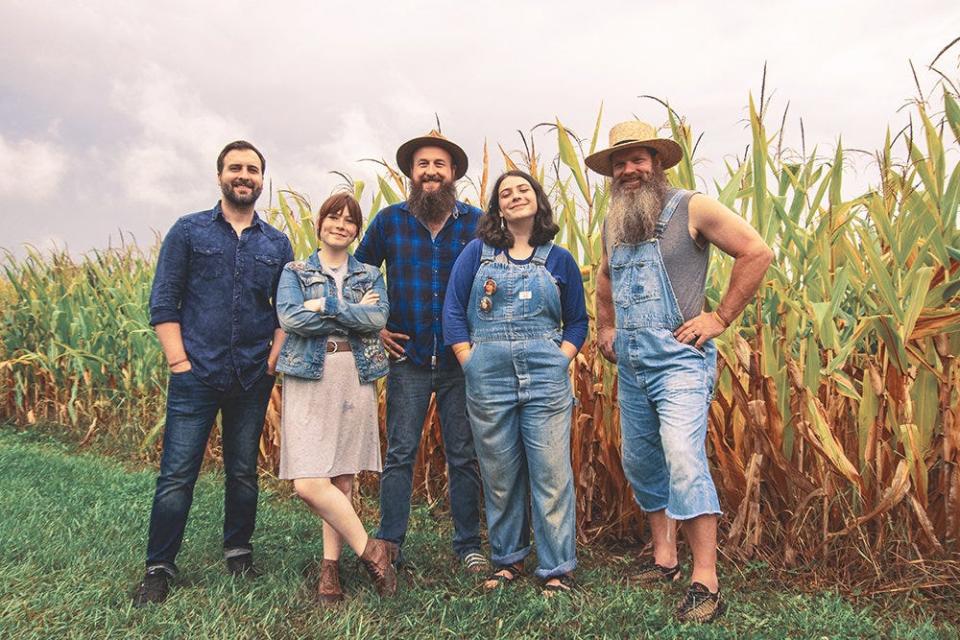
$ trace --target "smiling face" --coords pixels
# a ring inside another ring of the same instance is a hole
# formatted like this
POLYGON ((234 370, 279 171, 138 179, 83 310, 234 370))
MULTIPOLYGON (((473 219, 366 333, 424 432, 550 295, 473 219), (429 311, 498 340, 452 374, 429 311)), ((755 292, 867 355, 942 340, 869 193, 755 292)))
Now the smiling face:
POLYGON ((256 152, 251 149, 235 149, 228 152, 223 159, 223 168, 218 175, 222 193, 225 199, 232 204, 239 207, 245 207, 252 206, 261 194, 263 186, 263 177, 260 159, 256 152))
POLYGON ((653 154, 645 147, 637 147, 613 153, 611 157, 614 184, 622 189, 627 190, 639 188, 643 182, 651 178, 658 162, 653 154))
POLYGON ((348 209, 345 205, 342 209, 330 213, 321 220, 318 233, 320 241, 326 248, 336 251, 346 249, 357 237, 359 233, 359 226, 352 218, 348 209))
POLYGON ((414 151, 410 175, 413 184, 419 186, 426 192, 436 191, 445 184, 453 182, 454 168, 451 154, 441 147, 425 146, 414 151))
POLYGON ((525 179, 519 176, 508 176, 501 181, 497 195, 500 213, 505 220, 515 222, 534 217, 538 209, 536 193, 530 183, 525 179))

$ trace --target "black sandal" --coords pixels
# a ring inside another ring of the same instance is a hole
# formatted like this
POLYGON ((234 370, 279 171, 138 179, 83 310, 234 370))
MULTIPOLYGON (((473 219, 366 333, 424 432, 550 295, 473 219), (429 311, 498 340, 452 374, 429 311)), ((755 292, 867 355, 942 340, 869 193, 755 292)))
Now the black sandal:
POLYGON ((483 584, 483 588, 488 591, 496 589, 501 586, 508 585, 518 579, 523 574, 523 563, 520 562, 508 565, 500 565, 496 566, 494 571, 486 578, 483 584))

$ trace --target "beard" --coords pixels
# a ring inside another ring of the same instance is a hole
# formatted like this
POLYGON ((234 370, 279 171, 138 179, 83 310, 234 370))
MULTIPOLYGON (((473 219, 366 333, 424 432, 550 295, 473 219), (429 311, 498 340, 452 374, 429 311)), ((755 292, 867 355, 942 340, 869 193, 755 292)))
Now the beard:
POLYGON ((237 179, 230 183, 221 182, 221 189, 223 197, 232 204, 239 207, 244 207, 253 205, 262 193, 262 186, 257 187, 253 181, 242 179, 237 179), (233 189, 238 186, 245 186, 250 190, 250 194, 243 196, 237 194, 233 189))
POLYGON ((638 244, 652 238, 663 206, 668 185, 665 174, 661 168, 656 167, 651 174, 639 173, 639 187, 628 188, 624 185, 629 181, 622 178, 615 179, 612 186, 610 203, 606 214, 606 230, 608 250, 618 244, 638 244))
POLYGON ((407 200, 408 206, 412 214, 428 225, 440 224, 454 209, 456 202, 456 190, 453 182, 444 182, 442 178, 428 175, 423 177, 420 181, 411 183, 411 190, 407 200), (426 182, 440 182, 440 189, 428 192, 422 188, 426 182))

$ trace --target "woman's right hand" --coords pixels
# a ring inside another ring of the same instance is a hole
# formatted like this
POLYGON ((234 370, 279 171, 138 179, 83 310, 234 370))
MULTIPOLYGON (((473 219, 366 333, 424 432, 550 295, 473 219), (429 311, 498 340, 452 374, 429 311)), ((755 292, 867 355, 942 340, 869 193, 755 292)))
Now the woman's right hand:
POLYGON ((365 305, 374 305, 378 303, 380 298, 379 294, 372 289, 370 289, 364 293, 358 304, 365 305))

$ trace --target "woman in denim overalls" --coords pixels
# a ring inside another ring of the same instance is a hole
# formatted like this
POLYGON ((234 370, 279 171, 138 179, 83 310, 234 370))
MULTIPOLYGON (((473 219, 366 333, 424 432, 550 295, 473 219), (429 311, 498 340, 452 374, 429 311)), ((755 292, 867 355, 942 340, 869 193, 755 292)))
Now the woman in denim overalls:
POLYGON ((570 460, 570 434, 573 399, 568 367, 585 340, 588 320, 579 268, 570 253, 550 242, 558 230, 545 194, 534 178, 518 170, 501 175, 494 186, 490 207, 478 226, 479 239, 468 244, 453 268, 444 307, 444 335, 462 365, 466 381, 467 407, 481 469, 492 561, 498 566, 484 585, 488 590, 512 581, 522 572, 524 558, 530 553, 530 511, 538 558, 537 576, 544 582, 545 593, 570 590, 576 561, 574 484, 570 460))

